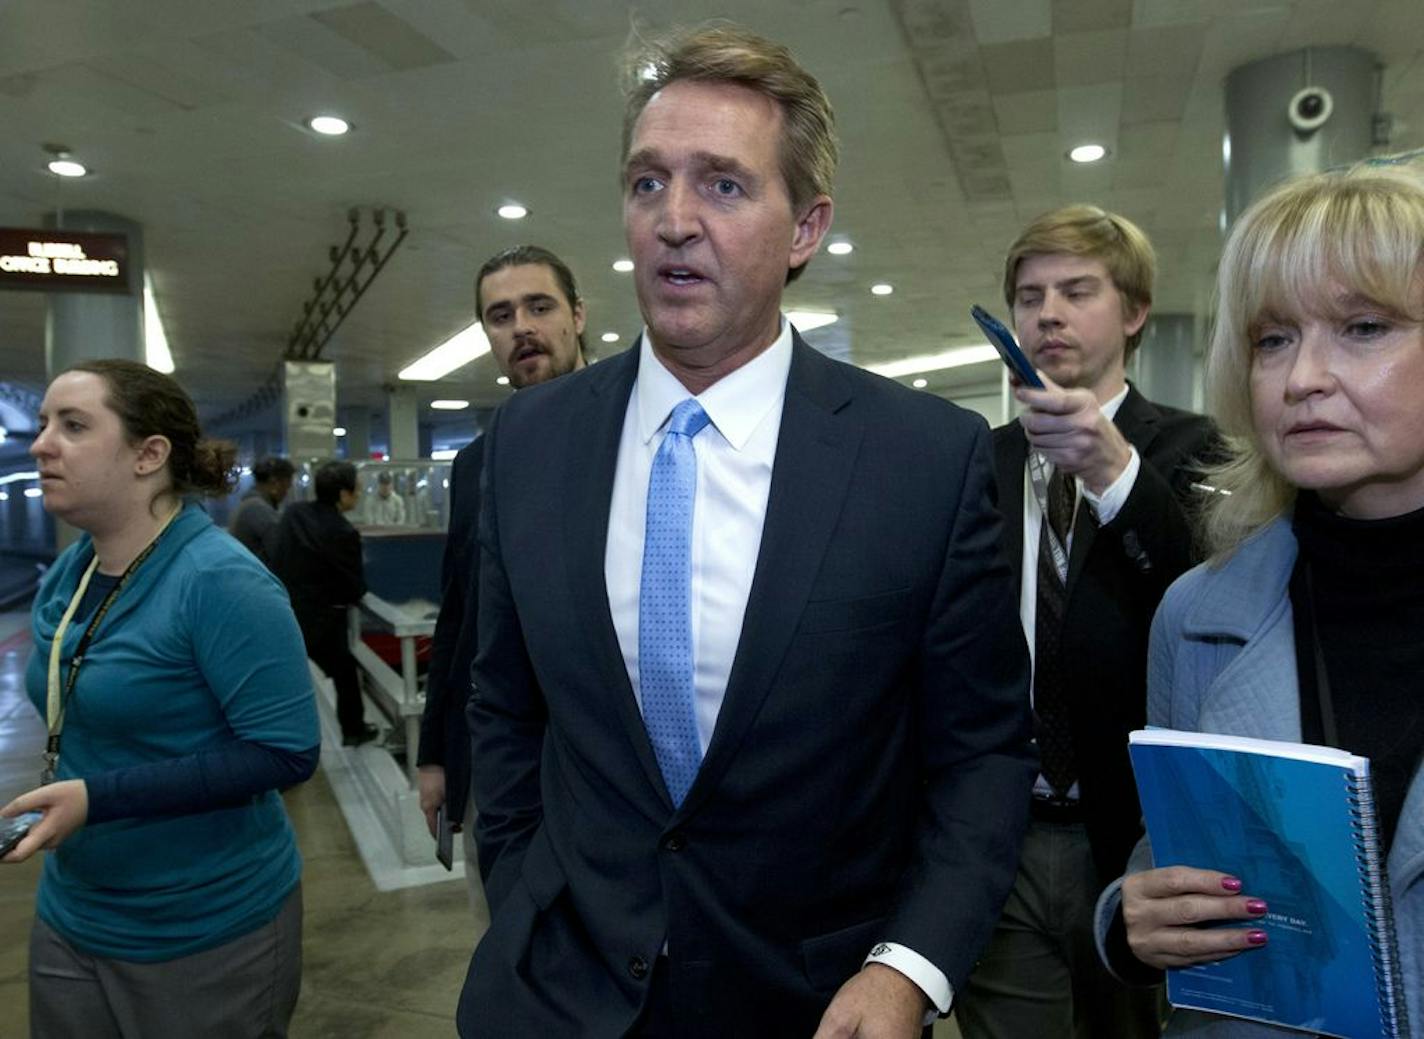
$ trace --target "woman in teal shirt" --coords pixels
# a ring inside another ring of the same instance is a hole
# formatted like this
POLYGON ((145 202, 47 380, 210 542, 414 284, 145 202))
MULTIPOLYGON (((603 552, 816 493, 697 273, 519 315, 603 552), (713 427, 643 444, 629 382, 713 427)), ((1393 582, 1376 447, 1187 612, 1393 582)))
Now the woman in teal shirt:
POLYGON ((57 377, 46 392, 34 445, 46 510, 85 532, 45 575, 33 608, 34 651, 26 673, 27 691, 50 727, 45 783, 0 809, 7 816, 36 811, 44 816, 4 861, 19 861, 48 848, 31 939, 31 1015, 33 1036, 285 1035, 300 985, 301 862, 278 789, 308 778, 317 763, 319 732, 303 644, 283 587, 241 545, 215 526, 190 495, 224 493, 231 487, 232 447, 201 439, 193 403, 173 380, 131 361, 84 362, 57 377))

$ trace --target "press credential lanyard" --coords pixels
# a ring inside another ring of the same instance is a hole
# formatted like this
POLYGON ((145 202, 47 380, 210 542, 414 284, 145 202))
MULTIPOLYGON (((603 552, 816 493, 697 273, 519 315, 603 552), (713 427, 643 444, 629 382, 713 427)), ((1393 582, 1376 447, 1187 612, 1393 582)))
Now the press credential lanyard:
POLYGON ((55 632, 49 656, 47 680, 47 718, 49 734, 44 755, 45 767, 41 776, 41 784, 46 785, 54 781, 59 757, 65 712, 72 696, 85 653, 100 624, 129 578, 152 553, 165 530, 182 509, 181 504, 163 523, 153 537, 131 562, 100 604, 76 647, 62 693, 59 679, 63 637, 88 588, 90 580, 98 565, 97 552, 86 568, 55 632))

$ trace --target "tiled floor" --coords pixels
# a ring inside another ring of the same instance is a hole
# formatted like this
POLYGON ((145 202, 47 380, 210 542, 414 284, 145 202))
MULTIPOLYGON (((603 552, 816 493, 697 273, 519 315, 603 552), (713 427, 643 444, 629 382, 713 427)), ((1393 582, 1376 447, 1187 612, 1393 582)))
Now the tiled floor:
MULTIPOLYGON (((304 887, 305 914, 303 990, 292 1026, 293 1039, 429 1039, 454 1035, 453 1014, 471 951, 488 920, 472 915, 463 879, 378 892, 366 870, 324 773, 319 771, 312 780, 284 796, 305 858, 304 887)), ((22 693, 24 663, 30 651, 24 614, 0 614, 0 804, 34 784, 45 734, 39 717, 22 693)), ((0 866, 0 1004, 5 1019, 0 1035, 19 1037, 28 1033, 26 944, 40 864, 34 860, 17 866, 0 866)), ((937 1023, 935 1039, 959 1039, 952 1022, 937 1023)))

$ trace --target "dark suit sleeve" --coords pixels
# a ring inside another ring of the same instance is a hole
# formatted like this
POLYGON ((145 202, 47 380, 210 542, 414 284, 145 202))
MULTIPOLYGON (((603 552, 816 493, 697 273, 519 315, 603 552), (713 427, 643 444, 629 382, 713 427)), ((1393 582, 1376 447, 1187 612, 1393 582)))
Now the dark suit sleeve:
POLYGON ((421 725, 417 765, 445 765, 446 754, 448 701, 453 682, 469 681, 468 674, 454 675, 458 647, 469 637, 465 632, 467 622, 474 618, 467 616, 467 602, 473 591, 470 587, 470 557, 479 550, 476 542, 479 468, 476 463, 469 466, 474 485, 461 478, 467 470, 465 451, 482 451, 483 444, 477 440, 462 451, 450 469, 450 517, 442 564, 442 602, 433 636, 431 660, 427 674, 427 690, 421 725))
POLYGON ((991 934, 1016 873, 1037 762, 1032 743, 1027 653, 1013 593, 1012 576, 1001 547, 1001 519, 993 500, 993 476, 987 431, 979 422, 949 527, 946 553, 923 633, 919 688, 924 769, 924 801, 912 868, 904 879, 896 911, 888 923, 884 939, 902 944, 937 964, 958 993, 991 934))
POLYGON ((518 873, 525 849, 543 817, 539 769, 548 715, 526 646, 501 553, 498 524, 501 469, 498 438, 499 416, 497 412, 487 436, 481 487, 479 534, 480 559, 477 649, 473 670, 474 685, 467 710, 471 734, 472 784, 478 811, 474 825, 481 872, 491 913, 505 900, 518 873))
POLYGON ((344 604, 356 604, 366 592, 361 535, 347 522, 344 530, 340 531, 333 547, 333 565, 329 577, 329 587, 333 590, 335 601, 344 604))

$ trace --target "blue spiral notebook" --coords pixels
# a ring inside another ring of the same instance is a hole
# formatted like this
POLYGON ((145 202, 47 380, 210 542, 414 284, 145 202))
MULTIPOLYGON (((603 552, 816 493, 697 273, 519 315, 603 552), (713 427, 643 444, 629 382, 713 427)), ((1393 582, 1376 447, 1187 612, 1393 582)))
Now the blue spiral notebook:
POLYGON ((1268 944, 1219 963, 1167 971, 1168 998, 1174 1006, 1204 1010, 1341 1037, 1408 1037, 1387 882, 1377 837, 1368 759, 1331 748, 1203 733, 1150 729, 1131 733, 1129 748, 1156 866, 1183 865, 1225 871, 1241 879, 1244 893, 1267 901, 1269 912, 1263 919, 1218 925, 1261 928, 1269 934, 1268 944))

